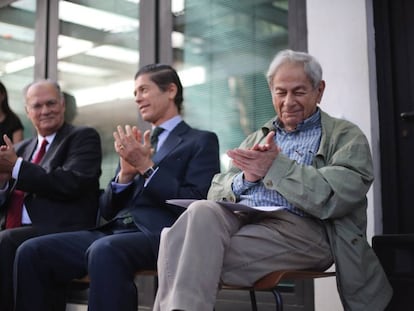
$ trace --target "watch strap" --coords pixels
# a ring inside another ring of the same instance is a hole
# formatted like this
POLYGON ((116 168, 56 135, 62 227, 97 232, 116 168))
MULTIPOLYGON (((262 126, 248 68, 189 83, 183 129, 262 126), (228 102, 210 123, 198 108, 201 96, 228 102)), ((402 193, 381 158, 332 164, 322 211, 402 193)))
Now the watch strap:
POLYGON ((150 177, 155 172, 156 168, 156 166, 155 166, 148 168, 143 174, 142 172, 142 176, 146 179, 150 177))

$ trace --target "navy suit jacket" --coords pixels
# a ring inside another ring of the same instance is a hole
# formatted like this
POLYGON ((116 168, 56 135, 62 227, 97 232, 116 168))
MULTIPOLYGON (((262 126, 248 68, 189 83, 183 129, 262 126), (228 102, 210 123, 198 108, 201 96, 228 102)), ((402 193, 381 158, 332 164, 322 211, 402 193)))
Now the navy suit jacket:
MULTIPOLYGON (((101 162, 102 158, 101 143, 99 135, 95 129, 87 127, 76 127, 65 123, 58 131, 51 145, 39 165, 29 162, 35 149, 37 142, 37 137, 27 139, 15 145, 15 149, 18 156, 23 158, 23 160, 17 181, 9 184, 9 192, 14 186, 26 193, 24 203, 33 224, 40 232, 50 232, 78 230, 84 228, 89 228, 95 225, 99 193, 99 179, 101 172, 101 162)), ((5 217, 8 201, 6 200, 0 210, 2 217, 1 225, 4 229, 5 217)))
POLYGON ((111 185, 108 186, 102 198, 101 211, 104 218, 109 220, 128 213, 133 216, 136 226, 152 240, 154 249, 158 249, 159 238, 161 230, 165 227, 171 226, 184 209, 166 203, 166 199, 183 198, 205 199, 213 176, 220 171, 218 137, 213 133, 192 128, 182 120, 173 130, 153 158, 154 163, 158 166, 158 170, 152 177, 148 184, 144 187, 144 178, 138 175, 129 187, 120 193, 116 194, 112 191, 111 185))

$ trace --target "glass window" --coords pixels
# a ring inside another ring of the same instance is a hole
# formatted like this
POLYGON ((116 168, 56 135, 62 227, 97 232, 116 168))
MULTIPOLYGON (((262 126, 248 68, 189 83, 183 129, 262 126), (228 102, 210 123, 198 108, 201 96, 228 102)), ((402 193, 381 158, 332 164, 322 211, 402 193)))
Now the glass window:
POLYGON ((32 126, 26 115, 24 108, 24 100, 22 91, 25 86, 33 80, 34 66, 35 13, 36 9, 36 0, 25 0, 23 1, 16 1, 9 5, 0 8, 0 80, 6 87, 8 94, 9 105, 12 110, 18 114, 25 128, 24 136, 28 137, 32 135, 32 126))
POLYGON ((194 0, 172 0, 172 10, 174 21, 172 37, 174 65, 183 81, 185 92, 184 116, 187 122, 196 127, 213 130, 219 136, 223 170, 228 162, 224 154, 227 149, 237 147, 244 138, 262 125, 275 114, 265 76, 269 64, 275 54, 288 46, 287 22, 288 18, 288 0, 251 0, 247 1, 217 0, 204 1, 194 0))
POLYGON ((101 135, 103 150, 103 158, 101 187, 105 187, 113 175, 118 162, 118 158, 114 151, 112 134, 118 124, 123 125, 127 124, 136 125, 138 116, 133 95, 134 83, 133 79, 139 65, 138 39, 139 29, 139 15, 138 0, 64 1, 60 0, 59 5, 60 33, 58 37, 58 78, 63 90, 67 95, 68 119, 75 124, 95 127, 101 135))

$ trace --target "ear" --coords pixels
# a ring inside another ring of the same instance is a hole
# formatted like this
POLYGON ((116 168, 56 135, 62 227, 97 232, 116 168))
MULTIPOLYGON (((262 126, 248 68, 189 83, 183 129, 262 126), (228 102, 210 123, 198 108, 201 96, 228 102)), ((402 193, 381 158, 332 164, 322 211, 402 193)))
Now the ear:
POLYGON ((318 92, 317 103, 320 103, 322 99, 323 94, 325 89, 325 82, 326 81, 322 80, 321 81, 319 84, 318 88, 318 92))
POLYGON ((176 96, 177 92, 177 88, 176 84, 172 83, 170 83, 167 90, 169 94, 169 98, 172 100, 174 100, 176 96))

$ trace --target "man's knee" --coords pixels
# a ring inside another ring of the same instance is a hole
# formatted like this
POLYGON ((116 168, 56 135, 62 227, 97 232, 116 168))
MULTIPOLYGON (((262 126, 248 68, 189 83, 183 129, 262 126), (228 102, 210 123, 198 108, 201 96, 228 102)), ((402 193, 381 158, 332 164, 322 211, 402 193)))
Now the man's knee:
POLYGON ((40 253, 41 247, 36 239, 31 239, 33 240, 28 240, 24 242, 17 248, 16 255, 16 263, 35 260, 39 255, 40 253))
POLYGON ((125 252, 122 248, 118 247, 116 241, 110 238, 102 238, 93 242, 89 247, 86 252, 86 256, 88 264, 88 269, 94 269, 94 267, 101 266, 100 270, 103 265, 108 266, 108 267, 112 264, 122 264, 122 262, 126 260, 125 252))
POLYGON ((4 248, 7 245, 9 245, 13 243, 12 233, 11 230, 2 230, 4 231, 0 231, 0 249, 4 248))
POLYGON ((99 258, 100 256, 104 256, 109 252, 111 248, 113 248, 112 244, 108 239, 102 238, 93 242, 89 247, 86 252, 86 255, 88 259, 88 261, 92 260, 94 258, 99 258))
POLYGON ((200 218, 205 217, 205 218, 216 217, 223 212, 223 208, 220 205, 213 201, 207 200, 198 200, 194 202, 187 208, 187 213, 191 214, 194 217, 200 218))

